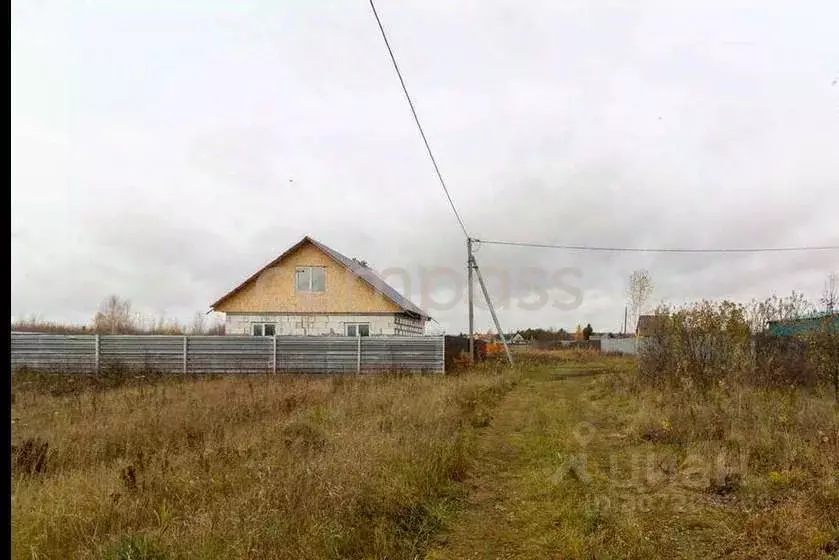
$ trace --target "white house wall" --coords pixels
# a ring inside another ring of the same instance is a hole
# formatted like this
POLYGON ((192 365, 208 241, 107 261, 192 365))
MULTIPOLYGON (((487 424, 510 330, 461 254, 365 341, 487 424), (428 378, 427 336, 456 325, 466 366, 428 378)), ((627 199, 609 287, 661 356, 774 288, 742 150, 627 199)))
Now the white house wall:
POLYGON ((346 333, 346 323, 370 323, 370 335, 424 335, 424 321, 410 318, 397 314, 313 314, 307 315, 226 313, 225 333, 229 335, 250 335, 254 323, 272 323, 276 325, 276 335, 336 335, 341 336, 346 333))

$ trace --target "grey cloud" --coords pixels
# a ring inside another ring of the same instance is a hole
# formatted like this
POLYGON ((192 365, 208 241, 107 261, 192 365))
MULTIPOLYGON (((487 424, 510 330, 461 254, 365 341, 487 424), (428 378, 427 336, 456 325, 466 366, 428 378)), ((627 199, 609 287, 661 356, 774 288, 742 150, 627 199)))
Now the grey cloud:
MULTIPOLYGON (((142 307, 187 320, 306 234, 380 269, 400 267, 410 274, 409 294, 419 303, 421 270, 444 266, 465 276, 465 243, 431 168, 367 7, 359 4, 208 2, 165 7, 129 2, 118 11, 100 1, 77 6, 48 3, 12 6, 12 314, 37 313, 56 320, 87 320, 103 296, 116 291, 142 307)), ((383 3, 379 8, 454 199, 471 233, 480 238, 631 247, 743 247, 838 243, 839 172, 835 155, 839 134, 839 89, 830 86, 839 56, 831 27, 837 8, 826 1, 810 10, 778 2, 754 2, 750 10, 698 3, 464 2, 452 3, 383 3)), ((509 304, 498 311, 506 329, 533 326, 621 328, 626 278, 634 268, 648 267, 656 283, 655 299, 748 298, 800 289, 816 300, 824 275, 839 268, 838 252, 760 255, 677 255, 592 253, 480 245, 476 256, 483 268, 506 271, 517 280, 528 267, 578 269, 583 300, 577 309, 525 309, 532 286, 512 281, 509 304)), ((450 331, 466 328, 465 302, 432 314, 450 331)), ((452 285, 432 285, 430 297, 449 298, 452 285)), ((505 295, 497 279, 487 279, 494 298, 505 295)), ((478 309, 479 329, 491 326, 488 312, 478 309)), ((554 286, 549 303, 568 295, 554 286)))

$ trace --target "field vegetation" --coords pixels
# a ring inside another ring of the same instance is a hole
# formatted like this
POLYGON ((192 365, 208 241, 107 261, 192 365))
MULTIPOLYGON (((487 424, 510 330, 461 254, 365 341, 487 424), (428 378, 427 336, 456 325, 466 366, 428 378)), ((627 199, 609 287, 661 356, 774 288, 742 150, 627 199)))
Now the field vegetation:
POLYGON ((114 371, 91 377, 16 372, 12 381, 12 522, 14 558, 87 558, 126 559, 213 558, 640 558, 822 559, 839 557, 839 406, 833 394, 838 343, 829 330, 792 343, 756 345, 748 310, 732 303, 704 303, 660 312, 662 326, 641 358, 605 356, 591 349, 517 350, 514 369, 492 360, 448 375, 274 376, 184 376, 114 371))
POLYGON ((493 406, 516 382, 490 368, 456 376, 391 376, 312 378, 233 376, 188 379, 127 377, 124 383, 69 380, 61 375, 24 375, 13 378, 13 476, 12 499, 13 557, 19 558, 278 558, 413 557, 451 512, 462 489, 459 483, 471 468, 476 430, 489 423, 493 406))
POLYGON ((633 362, 620 359, 548 362, 557 352, 543 352, 526 361, 528 373, 496 408, 493 421, 481 435, 477 462, 467 482, 470 489, 464 504, 436 538, 427 556, 432 559, 485 558, 529 559, 533 558, 732 559, 832 559, 839 554, 839 413, 829 389, 760 387, 736 381, 702 389, 648 383, 633 362), (570 375, 586 369, 607 374, 588 377, 570 375))

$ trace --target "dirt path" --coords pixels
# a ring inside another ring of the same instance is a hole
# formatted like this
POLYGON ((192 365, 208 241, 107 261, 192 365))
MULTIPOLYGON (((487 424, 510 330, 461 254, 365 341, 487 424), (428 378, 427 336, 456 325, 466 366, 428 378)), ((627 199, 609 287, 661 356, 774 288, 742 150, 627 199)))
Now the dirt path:
MULTIPOLYGON (((697 412, 687 439, 675 444, 668 434, 675 418, 676 406, 711 407, 707 402, 668 401, 666 394, 638 394, 621 390, 606 379, 576 375, 585 368, 554 366, 532 370, 496 407, 492 421, 480 437, 467 500, 455 517, 449 520, 425 559, 564 559, 663 559, 708 560, 720 558, 785 560, 791 558, 819 560, 836 557, 839 532, 834 505, 839 494, 819 489, 814 492, 826 505, 816 503, 798 488, 767 485, 765 479, 778 479, 780 467, 755 473, 752 466, 746 482, 727 483, 719 474, 746 465, 701 420, 719 412, 697 412)), ((752 395, 752 411, 767 405, 752 395)), ((788 410, 800 410, 795 403, 788 410)))
POLYGON ((525 380, 516 387, 495 410, 492 423, 482 435, 473 476, 469 481, 470 495, 462 511, 428 554, 427 560, 483 558, 543 558, 551 549, 551 542, 562 537, 561 527, 551 527, 540 507, 543 503, 543 492, 551 490, 551 477, 556 467, 552 466, 551 453, 547 448, 561 442, 557 428, 571 419, 581 390, 591 380, 584 378, 525 380))

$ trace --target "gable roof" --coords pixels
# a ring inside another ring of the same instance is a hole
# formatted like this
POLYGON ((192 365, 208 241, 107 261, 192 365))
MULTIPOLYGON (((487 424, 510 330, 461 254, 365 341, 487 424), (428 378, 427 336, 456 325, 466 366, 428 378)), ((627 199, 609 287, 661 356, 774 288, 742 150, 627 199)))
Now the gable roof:
POLYGON ((392 287, 372 269, 361 263, 344 255, 337 251, 315 240, 307 235, 268 264, 260 269, 235 288, 211 305, 211 309, 215 309, 225 301, 242 290, 254 281, 266 270, 276 265, 289 255, 306 243, 310 243, 350 271, 407 313, 413 314, 425 319, 431 318, 428 314, 405 297, 392 287))

